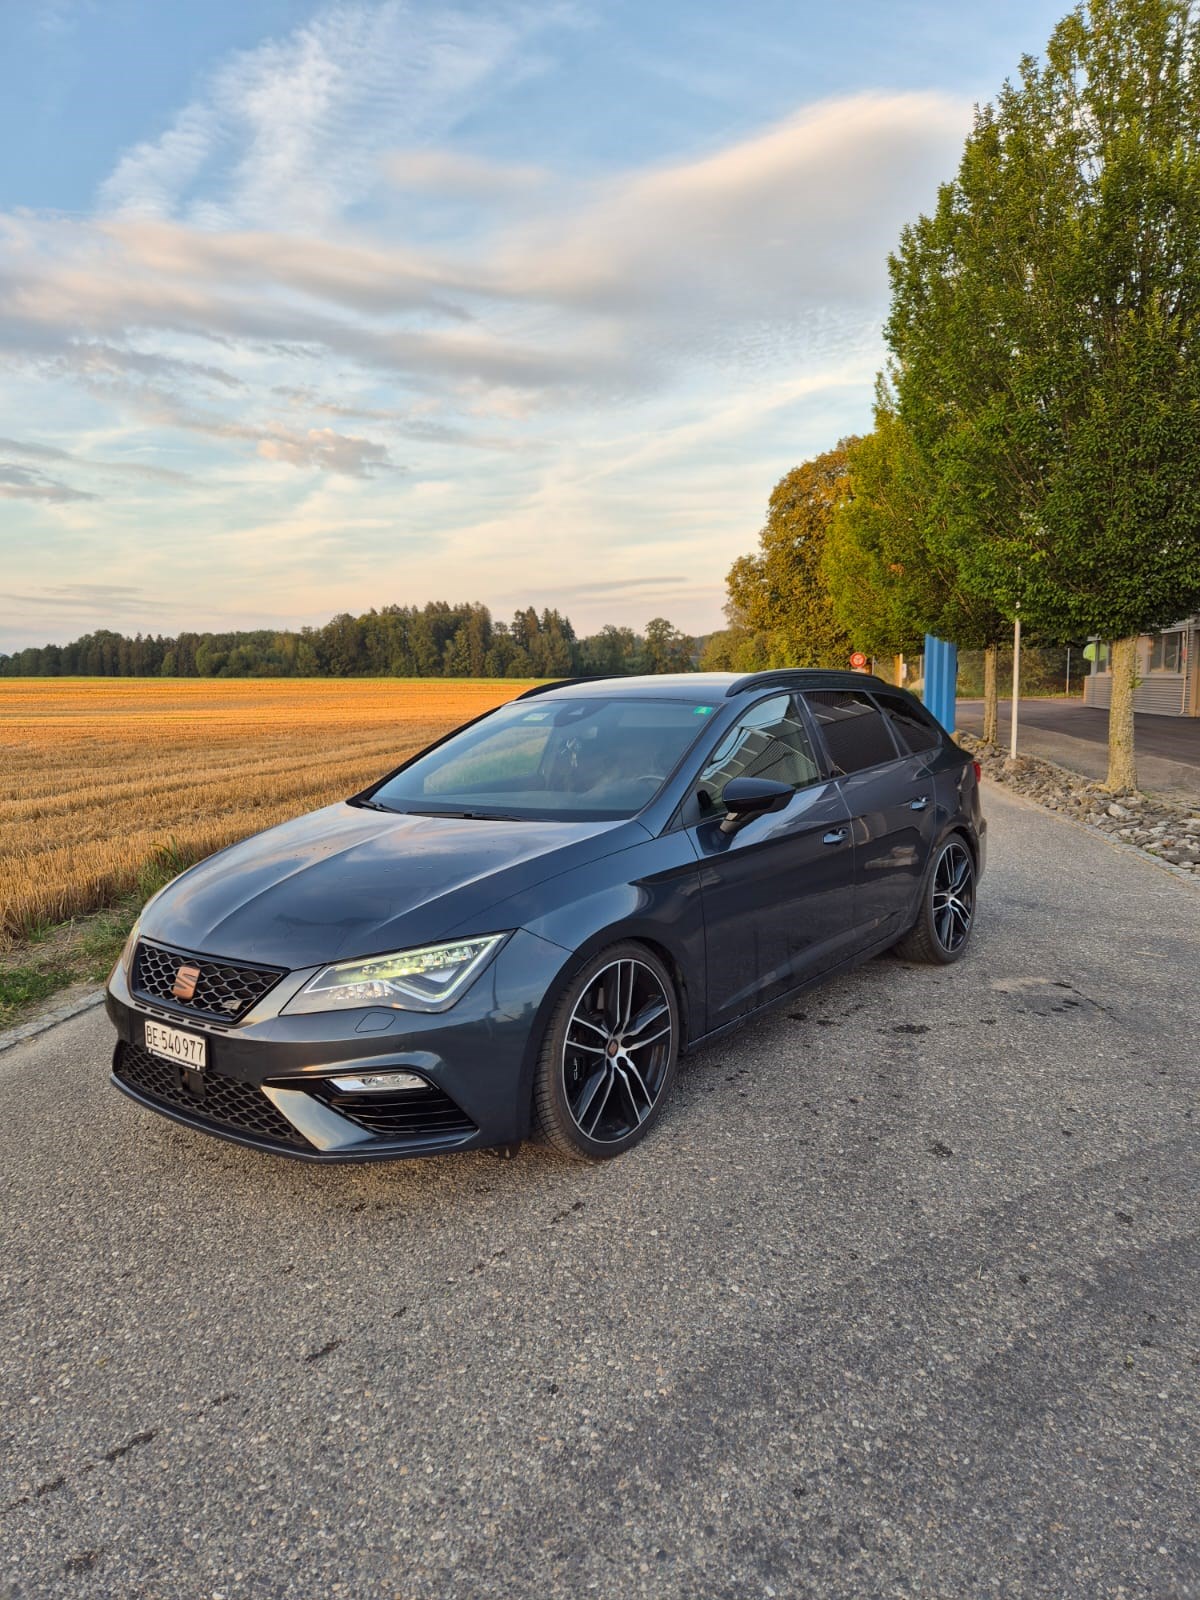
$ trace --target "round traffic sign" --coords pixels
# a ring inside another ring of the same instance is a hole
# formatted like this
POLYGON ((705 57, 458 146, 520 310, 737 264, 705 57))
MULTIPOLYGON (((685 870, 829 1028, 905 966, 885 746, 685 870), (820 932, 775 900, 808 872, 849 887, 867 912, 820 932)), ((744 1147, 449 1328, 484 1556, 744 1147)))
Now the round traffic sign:
POLYGON ((864 653, 855 651, 850 657, 850 667, 855 670, 859 670, 863 668, 867 665, 867 659, 864 653))

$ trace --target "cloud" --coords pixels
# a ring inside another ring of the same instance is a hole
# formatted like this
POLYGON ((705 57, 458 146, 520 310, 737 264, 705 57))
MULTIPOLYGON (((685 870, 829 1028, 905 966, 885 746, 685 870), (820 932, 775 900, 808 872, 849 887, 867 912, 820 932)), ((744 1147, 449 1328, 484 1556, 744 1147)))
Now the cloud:
MULTIPOLYGON (((514 225, 500 220, 485 249, 458 256, 450 250, 379 244, 342 229, 337 239, 298 239, 272 229, 204 231, 176 222, 112 222, 106 231, 134 277, 152 276, 164 314, 185 314, 198 285, 288 287, 331 309, 358 313, 407 312, 475 322, 495 303, 544 306, 571 313, 690 316, 701 300, 709 313, 758 324, 820 305, 862 307, 880 297, 886 252, 909 208, 908 193, 930 191, 969 114, 965 104, 942 94, 900 95, 864 94, 823 102, 750 138, 699 159, 625 174, 583 188, 565 205, 557 189, 541 214, 514 225)), ((505 168, 445 150, 429 149, 390 158, 390 170, 445 193, 461 187, 533 187, 541 175, 528 168, 505 168)), ((352 335, 310 319, 313 338, 346 343, 352 335)))
MULTIPOLYGON (((367 478, 382 470, 397 470, 385 445, 364 438, 339 433, 328 427, 303 430, 278 421, 255 423, 230 419, 189 406, 176 395, 148 385, 122 390, 124 400, 147 421, 160 426, 166 425, 217 438, 253 442, 261 458, 302 467, 315 467, 341 475, 367 478)), ((0 448, 34 459, 62 461, 101 472, 126 473, 173 482, 187 482, 187 475, 158 466, 134 462, 108 462, 80 456, 55 447, 0 438, 0 448)), ((96 498, 92 496, 64 494, 60 498, 96 498)), ((23 475, 27 470, 12 465, 11 472, 23 475)))
POLYGON ((384 159, 382 167, 392 184, 401 189, 428 192, 438 196, 478 201, 497 200, 531 193, 548 183, 549 175, 545 169, 533 165, 503 164, 445 149, 424 148, 393 152, 384 159))
POLYGON ((366 479, 383 470, 398 470, 385 445, 364 438, 339 433, 329 428, 299 430, 277 421, 258 424, 227 421, 210 415, 175 408, 167 401, 162 401, 162 417, 177 426, 218 438, 244 440, 253 443, 260 458, 303 468, 316 468, 343 476, 366 479))
POLYGON ((307 430, 304 434, 279 428, 260 437, 257 446, 258 454, 265 459, 281 461, 300 467, 319 467, 328 471, 348 476, 364 478, 372 476, 376 470, 393 467, 386 447, 365 439, 339 434, 328 428, 307 430))
POLYGON ((89 469, 106 474, 126 475, 170 483, 185 483, 189 481, 188 474, 156 465, 131 461, 104 461, 70 452, 61 448, 17 439, 0 437, 0 450, 30 459, 70 463, 80 468, 89 469))
POLYGON ((13 463, 0 462, 0 498, 7 499, 61 503, 97 500, 97 495, 75 489, 35 469, 25 468, 13 463))
POLYGON ((661 591, 674 587, 687 587, 689 580, 683 576, 658 575, 614 580, 607 580, 573 584, 570 591, 578 595, 601 595, 614 594, 621 591, 649 588, 661 591))
POLYGON ((382 424, 389 433, 431 443, 485 450, 518 451, 529 447, 520 437, 509 434, 491 433, 438 421, 426 413, 427 402, 408 407, 373 407, 325 399, 311 389, 282 385, 271 391, 299 409, 351 420, 382 424))
POLYGON ((385 248, 341 228, 338 241, 262 229, 212 232, 181 222, 118 219, 103 223, 103 233, 130 269, 157 286, 170 285, 181 312, 206 284, 237 292, 245 288, 285 288, 340 310, 363 313, 425 311, 459 320, 468 314, 450 296, 455 289, 471 290, 471 277, 414 250, 392 246, 385 248))
POLYGON ((79 13, 90 8, 94 0, 35 0, 32 9, 35 23, 44 33, 56 39, 61 39, 74 31, 79 13))
MULTIPOLYGON (((879 358, 888 246, 954 162, 971 108, 951 95, 870 93, 824 100, 749 132, 683 147, 674 158, 584 170, 565 139, 558 169, 485 158, 489 100, 541 66, 547 36, 580 20, 554 1, 348 0, 326 5, 287 35, 229 57, 200 79, 189 103, 118 160, 92 214, 0 213, 0 343, 6 365, 2 493, 34 528, 37 503, 61 502, 62 541, 22 542, 24 586, 52 588, 70 537, 87 570, 132 571, 173 593, 158 566, 159 504, 148 510, 137 479, 189 477, 172 499, 170 525, 185 527, 196 564, 178 604, 228 614, 237 582, 269 550, 275 604, 307 619, 372 603, 386 582, 399 598, 461 592, 464 581, 485 599, 531 581, 548 604, 566 596, 580 627, 663 609, 694 630, 720 615, 721 580, 739 543, 752 541, 767 489, 805 450, 864 424, 879 358), (68 503, 102 491, 105 525, 68 503)), ((745 103, 720 121, 746 130, 745 103)))
POLYGON ((131 586, 82 583, 52 586, 37 592, 6 594, 5 600, 26 608, 68 613, 98 611, 109 614, 141 611, 151 600, 141 588, 131 586))
POLYGON ((497 279, 508 291, 582 310, 640 312, 690 318, 702 302, 709 316, 753 323, 793 319, 802 307, 863 306, 877 302, 885 276, 885 257, 916 192, 930 192, 967 120, 968 107, 947 95, 906 93, 854 95, 817 104, 753 136, 699 159, 637 172, 600 184, 572 216, 544 218, 499 241, 497 279))
MULTIPOLYGON (((237 241, 212 241, 200 233, 173 261, 162 253, 164 230, 41 222, 9 217, 0 221, 6 258, 0 268, 0 343, 34 358, 56 358, 92 377, 109 368, 136 371, 142 352, 133 340, 178 338, 217 341, 235 350, 266 346, 272 353, 297 356, 325 353, 420 384, 451 386, 471 381, 534 390, 574 388, 621 373, 628 357, 603 336, 590 346, 586 328, 570 346, 485 327, 456 312, 449 326, 439 326, 439 296, 406 297, 401 270, 382 251, 325 250, 320 241, 266 240, 253 272, 258 281, 247 282, 237 241), (394 326, 383 314, 410 309, 418 315, 409 325, 394 326), (358 278, 352 290, 347 282, 351 266, 358 278), (280 264, 272 276, 272 252, 280 264), (307 291, 304 301, 291 291, 307 291)), ((481 294, 468 280, 463 289, 481 294)))
POLYGON ((99 342, 82 340, 71 343, 68 354, 71 365, 79 372, 90 376, 135 374, 139 376, 203 382, 231 390, 245 387, 242 380, 217 366, 151 352, 119 348, 99 342))
POLYGON ((524 394, 542 405, 655 389, 673 372, 699 361, 761 364, 788 348, 852 341, 863 325, 875 326, 885 289, 885 255, 917 192, 929 192, 966 118, 966 107, 944 95, 875 95, 828 101, 705 158, 626 174, 586 188, 567 209, 554 199, 535 220, 497 222, 490 237, 469 252, 377 241, 342 228, 336 239, 265 229, 207 229, 190 222, 120 218, 96 224, 24 217, 3 219, 0 340, 33 355, 54 356, 96 379, 110 372, 166 375, 231 388, 247 382, 240 372, 146 345, 183 338, 307 357, 322 354, 484 410, 513 412, 512 396, 524 394))
POLYGON ((221 143, 222 121, 215 107, 199 103, 183 109, 168 130, 157 141, 141 143, 125 154, 100 192, 101 208, 136 215, 155 216, 169 214, 178 198, 200 174, 221 143))
POLYGON ((36 459, 60 461, 68 461, 73 459, 70 452, 60 448, 7 438, 0 436, 0 450, 36 459))
POLYGON ((386 0, 382 5, 337 4, 285 36, 232 55, 210 78, 202 94, 180 112, 163 134, 129 149, 101 190, 101 210, 134 216, 165 217, 186 212, 205 221, 271 218, 291 226, 316 227, 368 192, 379 179, 381 155, 391 147, 442 135, 455 121, 464 102, 478 98, 488 81, 513 60, 522 42, 536 32, 569 20, 567 10, 511 6, 491 15, 449 8, 421 9, 402 0, 386 0), (221 180, 218 198, 198 197, 200 179, 221 180))

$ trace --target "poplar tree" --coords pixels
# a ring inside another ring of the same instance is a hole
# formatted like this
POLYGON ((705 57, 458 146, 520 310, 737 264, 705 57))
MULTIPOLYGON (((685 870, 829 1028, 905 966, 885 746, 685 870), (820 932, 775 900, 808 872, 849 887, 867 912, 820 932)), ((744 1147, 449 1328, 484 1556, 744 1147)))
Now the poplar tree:
POLYGON ((1200 28, 1186 0, 1091 0, 1068 15, 1053 32, 1044 61, 1024 58, 1017 80, 976 113, 957 176, 940 190, 936 210, 906 228, 891 263, 892 305, 886 334, 895 359, 899 412, 933 478, 948 547, 967 586, 1048 639, 1092 634, 1113 642, 1108 787, 1136 787, 1133 722, 1137 638, 1200 607, 1200 181, 1200 28))
POLYGON ((985 596, 972 592, 962 580, 936 507, 936 487, 881 375, 877 386, 873 432, 850 442, 847 449, 848 492, 835 511, 822 555, 821 572, 830 593, 834 617, 850 636, 855 647, 873 656, 922 650, 926 633, 954 641, 960 648, 984 650, 984 742, 995 743, 997 736, 997 644, 1006 622, 985 596))

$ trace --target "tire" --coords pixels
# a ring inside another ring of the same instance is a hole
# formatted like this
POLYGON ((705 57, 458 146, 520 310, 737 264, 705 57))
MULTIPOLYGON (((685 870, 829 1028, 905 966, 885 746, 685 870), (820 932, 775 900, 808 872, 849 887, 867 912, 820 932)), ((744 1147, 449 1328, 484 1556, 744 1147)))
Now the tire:
POLYGON ((534 1116, 543 1138, 560 1153, 575 1160, 600 1161, 618 1156, 641 1141, 657 1119, 676 1075, 680 1030, 678 1002, 671 976, 659 958, 644 946, 627 941, 608 948, 587 962, 566 984, 548 1020, 535 1071, 534 1116))
POLYGON ((922 891, 921 907, 915 925, 894 947, 901 958, 928 964, 947 965, 957 962, 965 954, 974 924, 976 907, 976 869, 970 847, 961 835, 953 834, 938 847, 931 870, 922 891))

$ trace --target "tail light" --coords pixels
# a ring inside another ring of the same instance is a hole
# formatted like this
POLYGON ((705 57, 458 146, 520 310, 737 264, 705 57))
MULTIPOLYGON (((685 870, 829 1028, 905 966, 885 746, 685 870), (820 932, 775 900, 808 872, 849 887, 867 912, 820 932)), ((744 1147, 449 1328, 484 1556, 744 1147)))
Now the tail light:
POLYGON ((977 760, 973 760, 972 763, 977 784, 981 781, 982 773, 981 763, 977 760))

